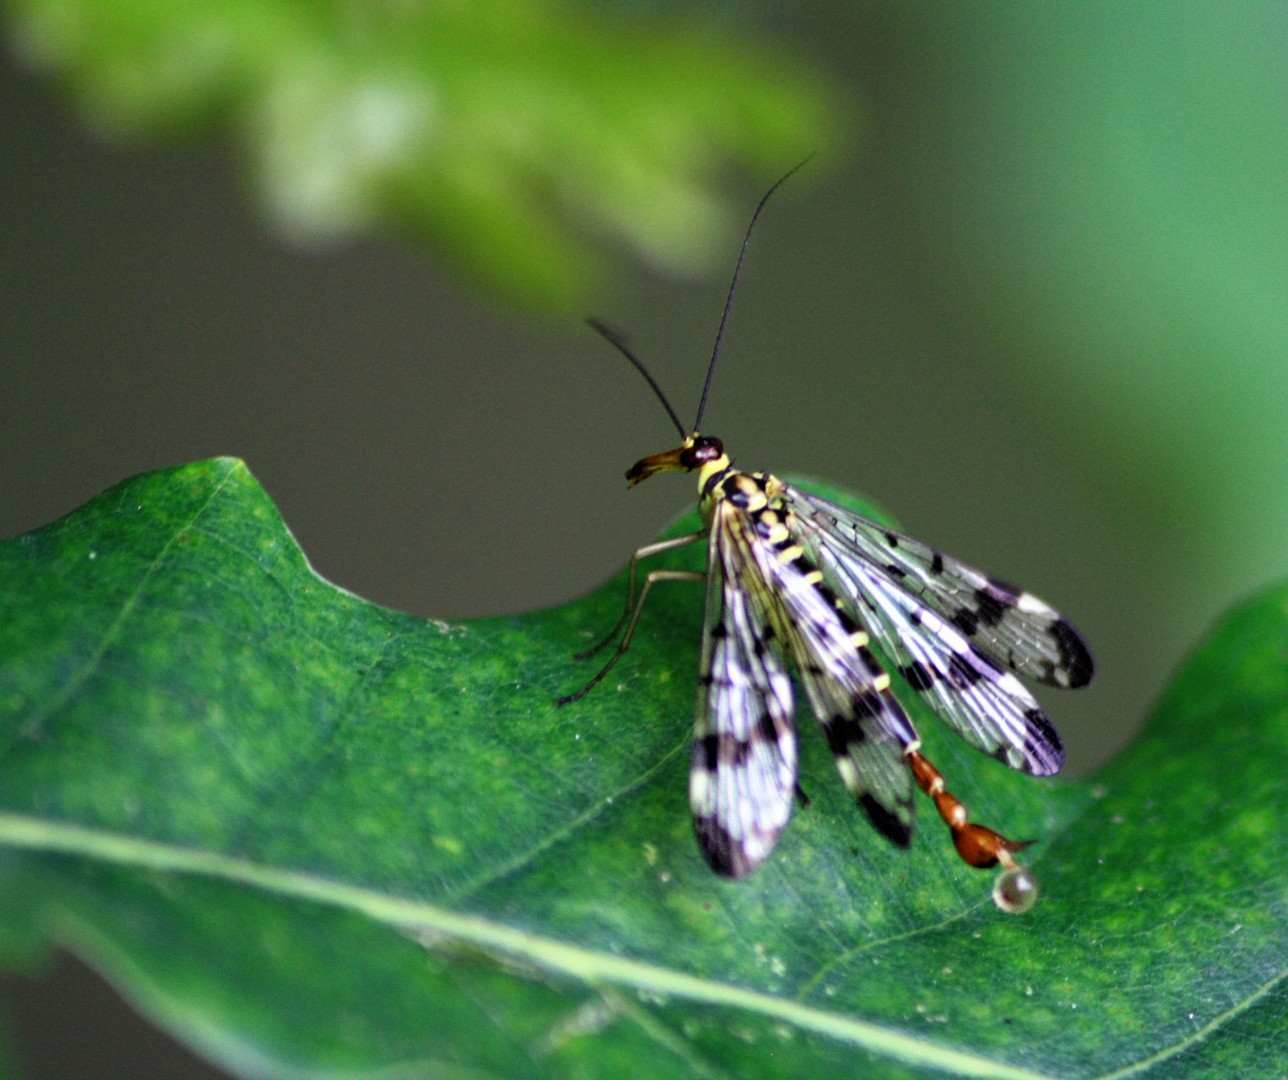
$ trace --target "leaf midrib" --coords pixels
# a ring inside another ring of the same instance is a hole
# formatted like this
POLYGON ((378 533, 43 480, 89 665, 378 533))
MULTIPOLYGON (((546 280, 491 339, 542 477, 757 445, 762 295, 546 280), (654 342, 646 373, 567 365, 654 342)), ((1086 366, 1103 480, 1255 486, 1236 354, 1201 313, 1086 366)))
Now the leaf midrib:
MULTIPOLYGON (((904 1063, 961 1075, 1009 1080, 1060 1080, 1050 1074, 1038 1073, 795 1001, 574 945, 474 915, 461 914, 421 901, 406 899, 303 872, 258 864, 245 859, 24 815, 0 812, 0 842, 19 849, 90 858, 121 866, 200 876, 251 886, 275 895, 314 902, 359 914, 399 930, 429 932, 439 941, 446 939, 496 951, 592 986, 605 983, 751 1012, 865 1048, 904 1063)), ((1099 1080, 1122 1080, 1183 1052, 1247 1009, 1288 977, 1283 971, 1199 1031, 1145 1059, 1102 1076, 1099 1080)))

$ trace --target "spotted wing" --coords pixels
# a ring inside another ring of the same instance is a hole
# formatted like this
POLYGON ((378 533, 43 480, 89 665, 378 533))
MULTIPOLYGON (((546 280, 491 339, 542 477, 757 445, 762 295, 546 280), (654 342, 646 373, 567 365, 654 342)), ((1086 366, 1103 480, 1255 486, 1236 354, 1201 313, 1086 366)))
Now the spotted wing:
POLYGON ((797 756, 792 685, 771 627, 765 617, 764 584, 742 550, 732 547, 722 529, 713 528, 709 545, 707 586, 690 778, 690 802, 697 841, 710 866, 719 874, 737 878, 749 873, 770 854, 790 816, 796 786, 797 756))
POLYGON ((792 657, 814 713, 823 728, 844 784, 878 829, 896 844, 907 846, 912 836, 914 782, 904 751, 918 739, 910 720, 889 689, 889 683, 858 624, 839 606, 831 589, 816 580, 815 568, 791 540, 770 542, 749 515, 726 503, 717 506, 713 540, 729 564, 741 568, 744 578, 757 582, 749 594, 762 610, 764 621, 792 657))
POLYGON ((1091 683, 1096 669, 1090 649, 1078 631, 1058 612, 1030 594, 980 572, 916 540, 830 502, 785 485, 792 508, 856 557, 887 573, 906 592, 919 599, 969 639, 975 651, 985 653, 999 665, 1040 682, 1062 688, 1078 688, 1091 683))
POLYGON ((1003 589, 976 571, 827 501, 789 489, 788 497, 803 544, 819 562, 828 581, 843 595, 915 691, 922 692, 943 718, 971 744, 1016 768, 1034 775, 1050 775, 1060 770, 1066 756, 1059 736, 1034 697, 1012 672, 1017 671, 1056 685, 1082 686, 1091 678, 1092 660, 1081 638, 1056 612, 1026 594, 1008 590, 1003 604, 1003 589), (973 610, 987 609, 988 620, 966 615, 966 605, 946 598, 963 595, 968 581, 980 595, 973 610), (1072 643, 1082 650, 1074 657, 1072 643))

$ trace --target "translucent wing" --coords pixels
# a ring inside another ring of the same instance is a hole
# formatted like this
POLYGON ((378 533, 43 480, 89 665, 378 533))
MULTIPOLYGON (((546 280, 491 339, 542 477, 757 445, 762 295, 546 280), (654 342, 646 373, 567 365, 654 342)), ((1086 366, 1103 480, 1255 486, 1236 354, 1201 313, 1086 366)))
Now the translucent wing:
POLYGON ((732 548, 720 529, 714 527, 709 544, 707 586, 690 778, 690 801, 697 841, 710 866, 719 874, 738 878, 750 872, 771 853, 791 813, 797 774, 797 756, 792 685, 771 627, 765 622, 764 584, 741 550, 732 548))
POLYGON ((815 568, 790 539, 772 543, 746 513, 724 502, 716 510, 712 539, 736 565, 753 567, 756 585, 748 594, 794 661, 815 715, 823 728, 845 785, 884 836, 905 847, 912 837, 914 781, 904 751, 918 740, 914 727, 889 689, 889 680, 866 644, 866 638, 855 621, 841 609, 830 589, 816 580, 815 568))
POLYGON ((974 570, 828 502, 789 488, 785 497, 796 516, 794 523, 803 545, 819 563, 828 581, 844 596, 884 650, 897 662, 901 673, 967 741, 1015 768, 1036 775, 1049 775, 1061 769, 1065 755, 1060 738, 1036 700, 1011 671, 1019 671, 1059 686, 1085 685, 1093 669, 1089 651, 1072 627, 1050 608, 1024 593, 1003 589, 974 570), (977 595, 972 608, 964 597, 969 582, 977 595))
POLYGON ((896 663, 911 687, 925 695, 945 720, 971 744, 1021 770, 1039 776, 1058 772, 1066 757, 1059 736, 1032 695, 1016 676, 973 648, 970 641, 955 627, 866 562, 851 557, 841 548, 824 542, 817 556, 828 579, 862 611, 876 641, 896 663))
POLYGON ((984 653, 998 665, 1048 685, 1073 689, 1091 683, 1096 668, 1089 647, 1074 627, 1056 611, 1032 595, 982 573, 919 542, 828 501, 783 484, 790 507, 833 540, 853 558, 869 563, 960 631, 977 653, 984 653))

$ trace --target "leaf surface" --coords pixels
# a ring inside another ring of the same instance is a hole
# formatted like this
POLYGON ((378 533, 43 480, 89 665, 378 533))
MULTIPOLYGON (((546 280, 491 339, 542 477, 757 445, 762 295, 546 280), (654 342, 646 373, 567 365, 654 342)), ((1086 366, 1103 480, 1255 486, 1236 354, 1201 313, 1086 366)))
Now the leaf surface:
MULTIPOLYGON (((1288 588, 1269 591, 1236 610, 1185 663, 1133 750, 1088 783, 1034 782, 980 756, 917 711, 926 747, 977 820, 1042 842, 1028 854, 1045 892, 1033 913, 1009 918, 991 905, 988 876, 962 867, 926 801, 911 853, 890 848, 846 797, 819 733, 802 731, 802 785, 810 795, 764 868, 739 884, 715 879, 695 849, 685 800, 701 588, 679 584, 654 590, 633 650, 595 692, 564 710, 552 703, 590 675, 571 655, 618 618, 625 588, 621 577, 566 608, 453 625, 380 609, 318 578, 244 464, 224 458, 132 478, 50 526, 0 544, 0 943, 15 958, 56 942, 84 955, 145 1011, 203 1053, 245 1076, 645 1077, 1278 1076, 1288 1041, 1288 795, 1288 588)), ((676 567, 701 565, 700 549, 666 555, 676 567)))

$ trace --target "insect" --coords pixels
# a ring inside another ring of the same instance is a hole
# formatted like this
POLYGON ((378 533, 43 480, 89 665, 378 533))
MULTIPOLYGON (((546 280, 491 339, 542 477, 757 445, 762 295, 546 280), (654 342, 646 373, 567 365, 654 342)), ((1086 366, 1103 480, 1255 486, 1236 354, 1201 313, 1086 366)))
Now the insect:
POLYGON ((962 860, 976 868, 1003 866, 992 895, 1003 911, 1024 912, 1036 901, 1037 881, 1013 856, 1033 841, 1014 841, 969 820, 965 806, 946 789, 944 778, 922 753, 921 741, 873 647, 895 664, 899 678, 967 742, 1022 772, 1045 777, 1060 771, 1066 756, 1059 734, 1017 674, 1063 689, 1086 686, 1095 675, 1092 654, 1078 631, 1056 611, 1034 597, 948 557, 929 546, 763 472, 743 472, 733 465, 720 440, 699 431, 737 283, 757 219, 769 198, 796 168, 767 191, 752 216, 735 269, 692 432, 686 430, 653 377, 618 334, 593 319, 589 323, 641 372, 680 432, 681 446, 640 459, 625 473, 631 487, 662 471, 697 471, 702 531, 643 546, 630 559, 626 610, 611 634, 578 658, 588 658, 618 639, 612 658, 582 689, 557 701, 564 706, 591 691, 628 649, 650 587, 665 580, 705 581, 706 592, 688 794, 698 846, 715 873, 736 879, 751 872, 772 853, 799 793, 791 663, 828 742, 843 782, 879 832, 899 846, 909 846, 914 826, 914 786, 931 796, 962 860), (706 573, 661 568, 648 573, 636 595, 639 560, 705 539, 708 545, 706 573))

